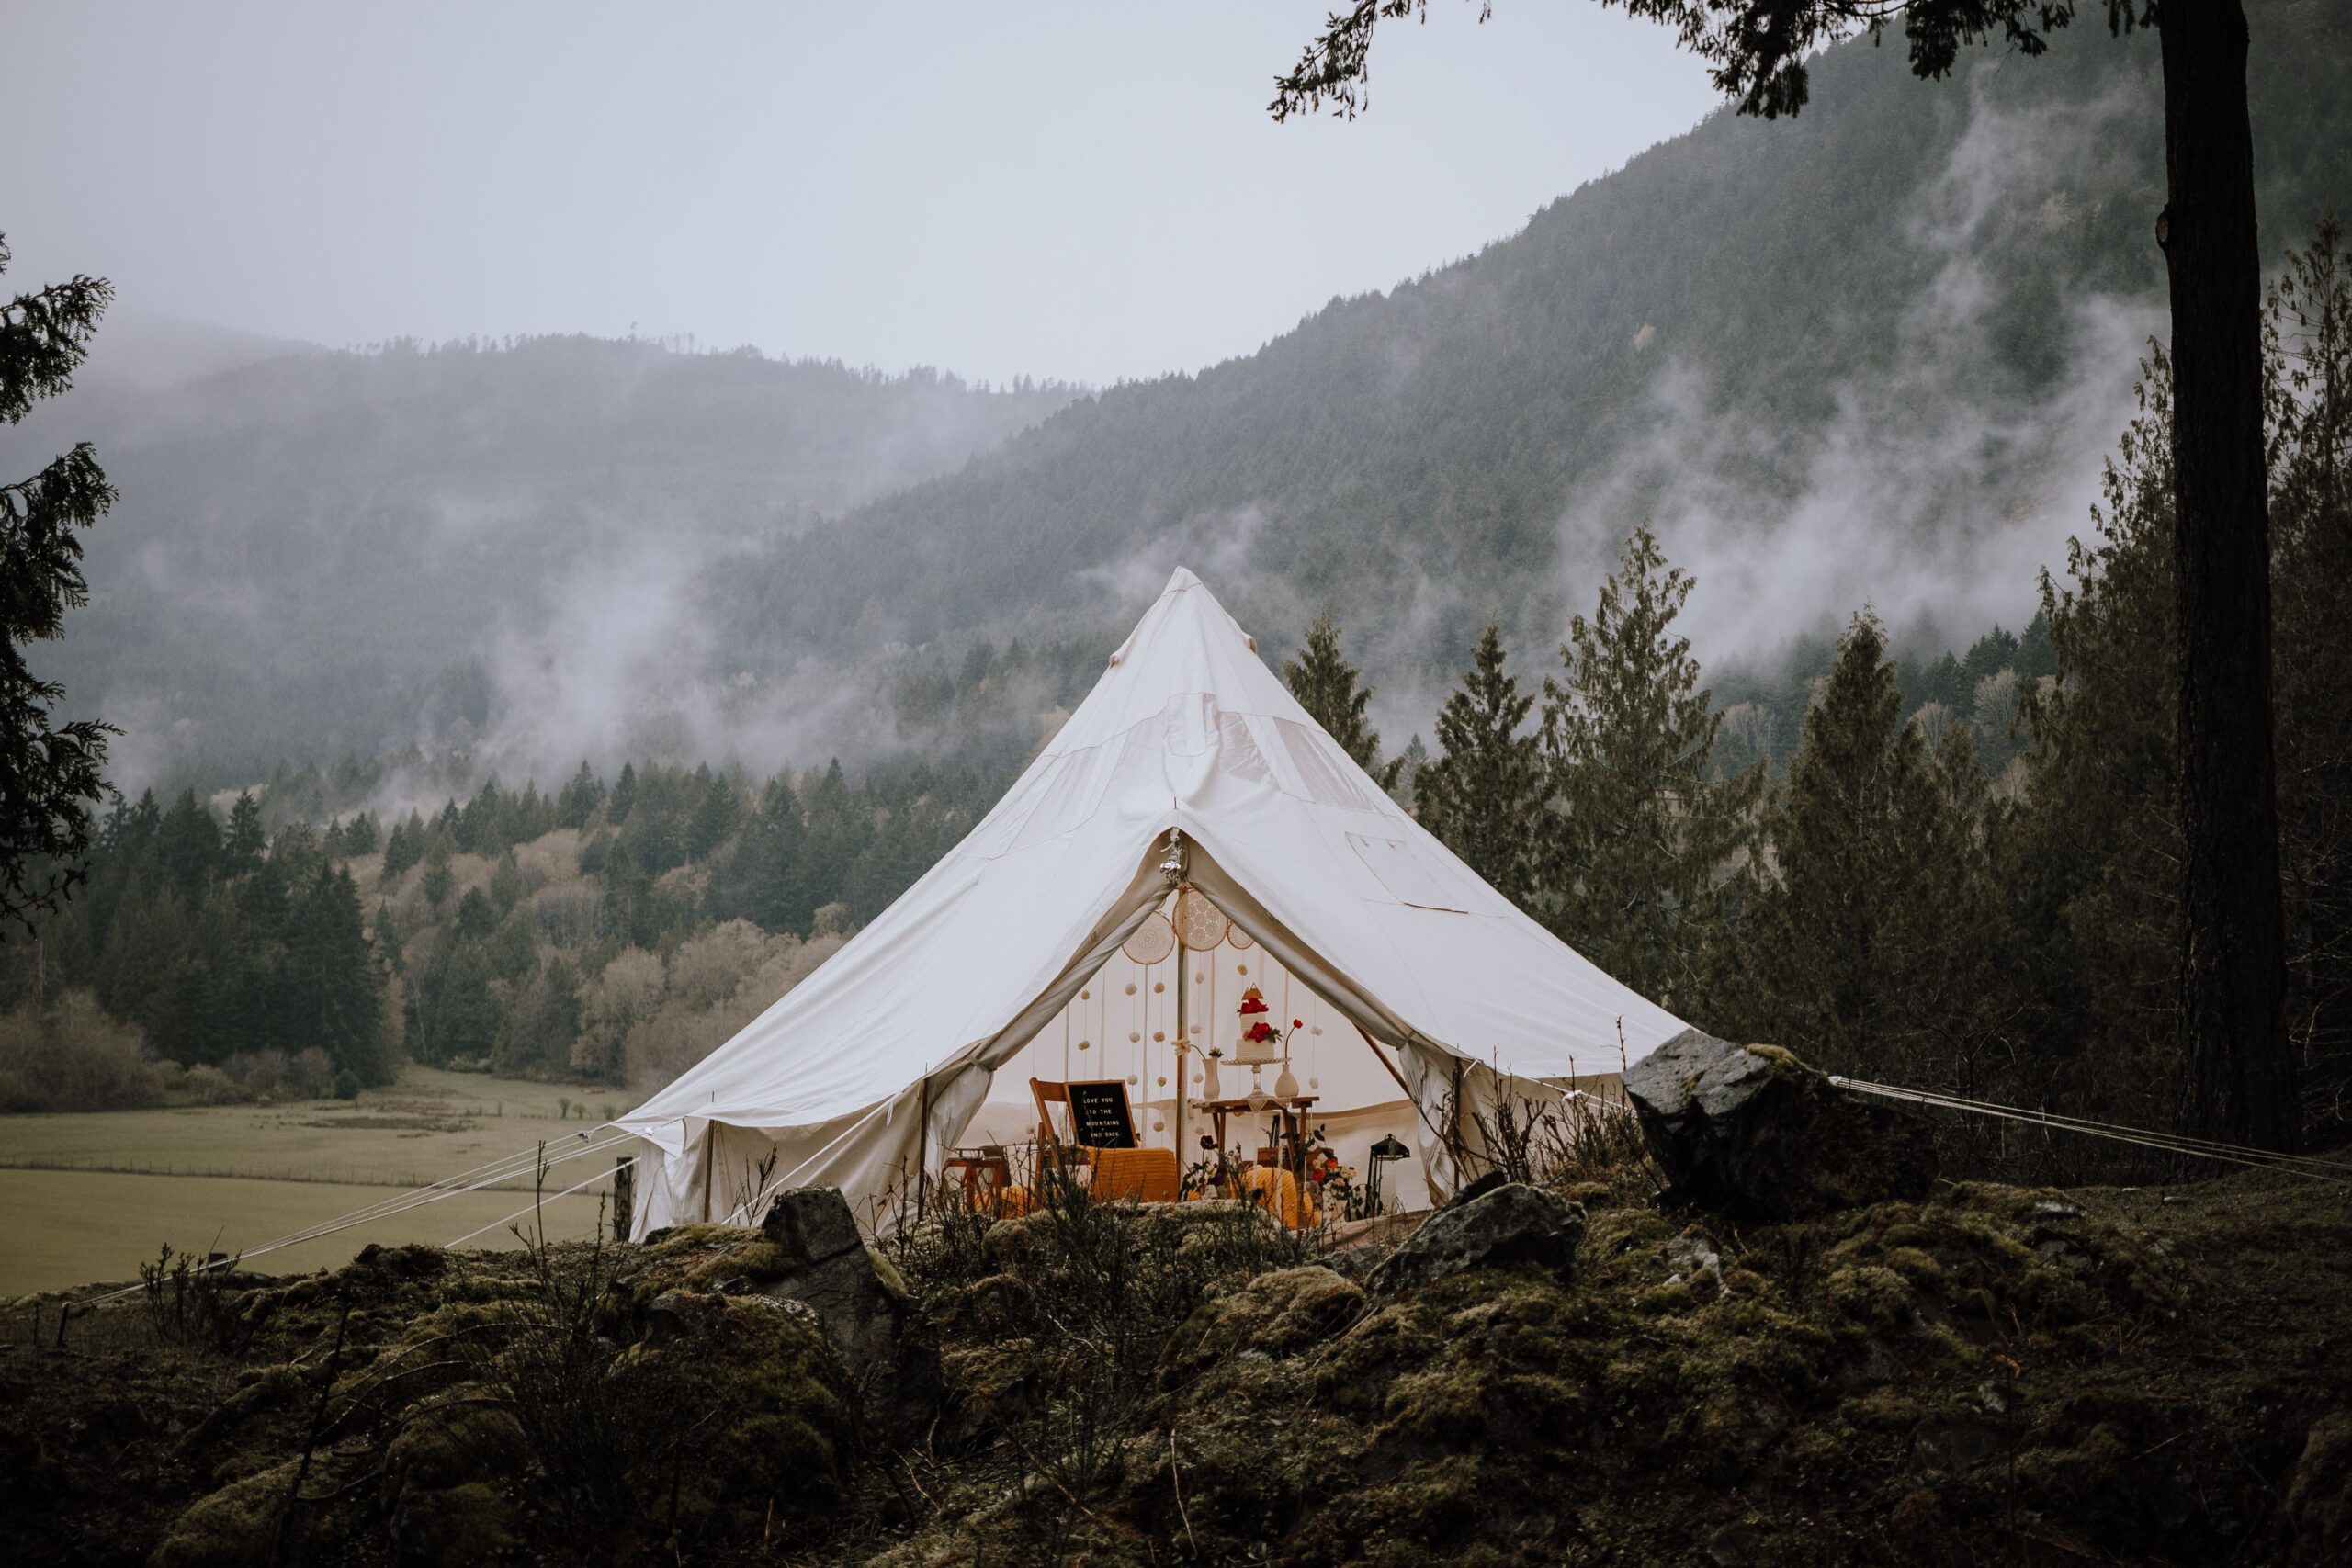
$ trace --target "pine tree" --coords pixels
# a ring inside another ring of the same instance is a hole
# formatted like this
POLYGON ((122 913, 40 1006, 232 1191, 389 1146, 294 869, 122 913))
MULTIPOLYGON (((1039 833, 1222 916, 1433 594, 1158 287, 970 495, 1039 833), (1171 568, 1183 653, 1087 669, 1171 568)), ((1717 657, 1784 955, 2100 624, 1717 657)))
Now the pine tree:
POLYGON ((428 907, 437 910, 447 899, 455 886, 455 877, 450 866, 448 853, 437 843, 426 859, 421 883, 421 890, 428 907))
POLYGON ((1401 757, 1382 764, 1378 760, 1379 734, 1367 724, 1366 706, 1374 689, 1359 683, 1360 671, 1345 660, 1340 649, 1340 627, 1327 611, 1311 622, 1299 657, 1284 661, 1280 671, 1292 694, 1309 715, 1385 792, 1393 790, 1404 761, 1401 757))
POLYGON ((741 800, 733 779, 715 777, 705 763, 698 766, 693 779, 695 799, 685 828, 684 849, 688 861, 698 863, 705 861, 735 831, 741 812, 741 800))
POLYGON ((1727 878, 1762 784, 1762 768, 1731 780, 1710 781, 1710 763, 1721 722, 1687 640, 1671 628, 1693 585, 1688 574, 1668 566, 1646 524, 1627 538, 1616 573, 1604 581, 1593 619, 1572 618, 1559 677, 1545 679, 1541 732, 1550 808, 1541 819, 1538 910, 1547 925, 1595 963, 1638 991, 1670 1006, 1693 991, 1705 949, 1721 922, 1727 878))
POLYGON ((223 845, 223 874, 233 876, 245 874, 259 867, 266 841, 259 804, 250 790, 240 794, 232 807, 223 845))
POLYGON ((1485 882, 1523 906, 1532 896, 1536 818, 1543 806, 1544 789, 1536 734, 1521 733, 1535 697, 1521 694, 1515 676, 1507 673, 1498 625, 1490 624, 1474 651, 1474 662, 1461 687, 1448 697, 1437 718, 1437 736, 1443 756, 1419 769, 1415 783, 1417 816, 1485 882))
POLYGON ((381 985, 373 948, 367 938, 357 888, 345 870, 321 865, 312 875, 300 902, 288 960, 288 1014, 293 1025, 288 1048, 324 1048, 337 1068, 352 1072, 364 1086, 387 1081, 390 1074, 381 1054, 381 985))
POLYGON ((221 874, 221 845, 219 827, 209 810, 198 801, 193 790, 185 791, 163 818, 158 836, 166 876, 193 907, 210 882, 221 874))
MULTIPOLYGON (((28 667, 24 645, 62 637, 65 612, 87 604, 80 534, 105 514, 117 496, 86 441, 25 479, 0 485, 0 919, 28 925, 33 915, 54 908, 81 878, 92 829, 90 807, 107 794, 104 772, 111 727, 91 719, 55 725, 51 709, 64 694, 60 683, 37 678, 28 667)), ((19 424, 36 401, 65 391, 114 290, 105 279, 78 276, 0 304, 0 423, 19 424)), ((0 274, 6 274, 11 253, 0 237, 0 274)))
POLYGON ((625 763, 605 806, 605 821, 616 829, 624 825, 634 808, 639 790, 638 776, 632 763, 625 763))
POLYGON ((558 827, 583 830, 604 804, 605 789, 583 759, 578 771, 563 787, 557 797, 555 820, 558 827))
POLYGON ((379 877, 379 886, 388 887, 397 883, 420 858, 422 851, 416 838, 411 836, 409 824, 396 822, 385 840, 383 859, 379 877))
POLYGON ((799 863, 805 834, 799 804, 787 776, 779 773, 763 790, 759 808, 750 816, 733 847, 714 873, 708 902, 716 919, 746 919, 770 932, 805 931, 815 906, 805 901, 799 863))
POLYGON ((1756 863, 1737 935, 1738 975, 1711 990, 1709 1000, 1734 1032, 1785 1044, 1829 1072, 1883 1071, 1905 1043, 1938 912, 1924 908, 1923 888, 1934 845, 1941 840, 1937 778, 1917 728, 1900 721, 1902 703, 1879 624, 1867 613, 1855 616, 1819 697, 1804 719, 1802 741, 1765 818, 1772 855, 1756 863))

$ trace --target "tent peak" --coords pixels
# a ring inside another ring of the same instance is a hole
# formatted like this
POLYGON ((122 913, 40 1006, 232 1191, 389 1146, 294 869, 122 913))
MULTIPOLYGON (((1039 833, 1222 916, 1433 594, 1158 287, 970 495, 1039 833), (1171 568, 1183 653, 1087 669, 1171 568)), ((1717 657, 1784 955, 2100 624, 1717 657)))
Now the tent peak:
POLYGON ((1187 567, 1175 567, 1162 592, 1106 660, 1114 670, 1128 662, 1135 650, 1150 637, 1168 636, 1168 627, 1189 627, 1189 632, 1176 634, 1204 637, 1220 625, 1254 654, 1258 643, 1224 608, 1202 580, 1187 567))

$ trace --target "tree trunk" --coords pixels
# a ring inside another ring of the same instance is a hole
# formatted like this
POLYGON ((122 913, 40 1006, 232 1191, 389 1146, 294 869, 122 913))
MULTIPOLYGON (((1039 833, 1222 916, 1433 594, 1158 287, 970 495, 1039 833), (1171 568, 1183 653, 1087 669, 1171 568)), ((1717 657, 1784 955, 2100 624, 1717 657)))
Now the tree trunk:
POLYGON ((2260 271, 2246 80, 2249 39, 2241 0, 2165 0, 2160 12, 2169 204, 2157 231, 2169 267, 2175 387, 2176 532, 2182 821, 2185 847, 2180 1032, 2188 1066, 2189 1119, 2208 1135, 2271 1148, 2290 1147, 2301 1127, 2294 1066, 2284 1029, 2284 942, 2272 729, 2269 558, 2260 379, 2260 271))

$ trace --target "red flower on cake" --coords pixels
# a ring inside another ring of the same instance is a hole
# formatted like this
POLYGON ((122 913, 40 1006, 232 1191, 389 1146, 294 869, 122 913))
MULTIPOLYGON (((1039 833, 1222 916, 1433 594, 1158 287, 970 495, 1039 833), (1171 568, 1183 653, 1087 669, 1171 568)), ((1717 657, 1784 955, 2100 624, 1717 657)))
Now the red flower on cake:
POLYGON ((1250 1027, 1244 1033, 1243 1038, 1252 1042, 1265 1042, 1278 1037, 1277 1032, 1269 1024, 1261 1020, 1250 1027))
POLYGON ((1247 989, 1237 1012, 1241 1016, 1249 1016, 1263 1014, 1271 1010, 1258 987, 1252 987, 1247 989))

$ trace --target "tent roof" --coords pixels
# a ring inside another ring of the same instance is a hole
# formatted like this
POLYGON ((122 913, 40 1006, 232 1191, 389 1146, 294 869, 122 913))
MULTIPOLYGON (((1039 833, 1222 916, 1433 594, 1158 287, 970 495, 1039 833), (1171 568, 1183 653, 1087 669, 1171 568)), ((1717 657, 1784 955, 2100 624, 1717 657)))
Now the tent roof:
POLYGON ((1378 1039, 1431 1047, 1532 1077, 1612 1070, 1680 1032, 1680 1021, 1599 970, 1487 886, 1402 810, 1306 713, 1198 578, 1181 568, 1119 649, 1091 693, 992 811, 957 846, 834 956, 719 1049, 626 1118, 624 1124, 674 1150, 688 1118, 775 1131, 809 1128, 876 1107, 948 1065, 996 1065, 1066 1002, 1106 953, 1170 889, 1154 868, 1171 827, 1189 840, 1192 878, 1251 934, 1318 961, 1328 1000, 1378 1039))

